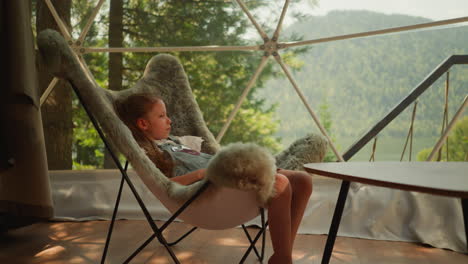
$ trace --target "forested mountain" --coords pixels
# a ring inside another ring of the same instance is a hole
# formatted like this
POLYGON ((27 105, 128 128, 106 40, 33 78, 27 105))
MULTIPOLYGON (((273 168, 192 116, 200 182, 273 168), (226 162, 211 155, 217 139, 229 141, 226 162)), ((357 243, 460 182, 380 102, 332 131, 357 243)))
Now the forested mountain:
MULTIPOLYGON (((328 111, 331 115, 332 135, 336 138, 357 138, 369 129, 403 98, 435 68, 450 55, 459 54, 468 54, 468 25, 441 27, 395 34, 332 42, 312 45, 307 52, 298 57, 304 64, 301 70, 294 72, 294 77, 315 111, 320 112, 328 111)), ((428 19, 403 15, 389 15, 365 11, 333 11, 324 16, 310 17, 287 28, 281 41, 289 41, 287 36, 300 35, 306 40, 414 24, 432 22, 428 19)), ((282 122, 277 135, 283 138, 285 144, 291 140, 312 130, 315 126, 288 80, 284 77, 279 77, 266 83, 265 87, 258 92, 257 96, 272 104, 277 104, 277 118, 282 122)), ((420 97, 415 122, 416 136, 433 137, 440 133, 443 112, 445 77, 443 77, 420 97)), ((468 91, 468 66, 461 65, 452 67, 450 72, 449 117, 453 115, 468 91)), ((410 124, 412 105, 385 130, 385 134, 394 137, 405 137, 410 124)))

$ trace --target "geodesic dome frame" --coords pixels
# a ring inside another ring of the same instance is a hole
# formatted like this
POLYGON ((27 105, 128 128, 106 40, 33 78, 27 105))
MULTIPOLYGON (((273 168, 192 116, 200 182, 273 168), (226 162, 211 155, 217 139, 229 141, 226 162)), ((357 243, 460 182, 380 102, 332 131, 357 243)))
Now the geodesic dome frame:
MULTIPOLYGON (((189 51, 193 52, 208 51, 256 51, 261 53, 261 59, 255 71, 246 86, 226 122, 217 136, 216 139, 219 143, 225 134, 260 74, 271 56, 277 62, 296 92, 320 131, 327 140, 333 152, 339 161, 344 161, 343 157, 338 151, 316 114, 304 95, 278 51, 288 48, 349 39, 359 38, 427 28, 460 23, 468 21, 468 17, 462 17, 425 23, 350 34, 340 35, 329 37, 302 41, 286 42, 279 42, 279 38, 286 13, 290 4, 290 0, 285 0, 281 12, 277 25, 272 36, 268 36, 251 13, 245 4, 242 0, 233 0, 243 11, 257 31, 263 42, 257 45, 249 46, 190 46, 168 47, 100 48, 83 46, 84 40, 89 30, 105 0, 99 0, 78 38, 74 39, 58 14, 50 0, 44 0, 53 16, 62 34, 72 49, 86 67, 83 55, 87 53, 106 52, 160 52, 189 51)), ((54 77, 43 94, 40 99, 41 106, 50 94, 58 82, 58 78, 54 77)))

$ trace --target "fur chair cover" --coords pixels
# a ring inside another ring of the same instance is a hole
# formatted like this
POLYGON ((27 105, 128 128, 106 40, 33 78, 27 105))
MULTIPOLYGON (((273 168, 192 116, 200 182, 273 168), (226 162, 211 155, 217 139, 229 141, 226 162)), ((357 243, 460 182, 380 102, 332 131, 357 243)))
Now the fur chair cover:
POLYGON ((261 207, 266 207, 268 200, 274 195, 274 179, 276 171, 275 159, 267 149, 261 147, 251 143, 234 143, 228 145, 219 151, 210 161, 207 170, 207 178, 213 183, 217 185, 244 190, 254 191, 261 207))
MULTIPOLYGON (((117 116, 113 108, 114 102, 133 93, 146 92, 153 93, 163 98, 166 103, 168 114, 173 121, 172 126, 174 135, 179 136, 189 135, 203 137, 202 151, 208 153, 216 153, 220 147, 206 125, 201 112, 194 98, 185 73, 180 63, 175 57, 165 54, 154 56, 148 63, 143 76, 133 88, 121 91, 113 91, 100 88, 83 62, 73 53, 68 45, 58 32, 51 30, 45 30, 39 34, 37 40, 41 56, 54 76, 68 80, 80 93, 82 98, 98 121, 102 129, 110 140, 110 147, 113 151, 122 153, 126 157, 147 187, 151 190, 157 189, 165 191, 171 200, 184 201, 190 197, 205 183, 206 179, 188 186, 183 186, 169 180, 161 172, 150 160, 134 140, 130 131, 117 116)), ((252 189, 253 170, 260 169, 270 175, 258 180, 270 179, 265 183, 266 189, 257 194, 262 203, 270 196, 273 184, 275 167, 273 162, 263 149, 255 145, 249 145, 242 147, 232 145, 213 159, 220 162, 211 168, 210 179, 219 184, 246 189, 252 189), (239 177, 239 182, 235 183, 231 180, 219 180, 222 176, 220 172, 237 174, 248 170, 249 181, 239 177), (265 163, 257 163, 259 157, 264 157, 265 163), (231 159, 225 159, 231 155, 236 156, 235 162, 231 159)), ((295 142, 291 147, 278 155, 276 159, 279 167, 286 169, 302 169, 302 163, 321 161, 324 157, 327 144, 321 136, 311 135, 305 138, 295 142)))
POLYGON ((295 141, 286 149, 280 153, 276 157, 276 165, 280 168, 292 170, 304 170, 303 165, 307 163, 314 163, 323 161, 324 157, 325 157, 328 144, 326 140, 322 136, 315 134, 310 134, 306 136, 295 141))

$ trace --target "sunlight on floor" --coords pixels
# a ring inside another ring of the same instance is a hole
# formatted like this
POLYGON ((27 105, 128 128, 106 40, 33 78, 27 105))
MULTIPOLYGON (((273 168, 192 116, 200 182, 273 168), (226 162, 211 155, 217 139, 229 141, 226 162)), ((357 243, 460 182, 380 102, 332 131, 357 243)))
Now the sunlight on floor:
POLYGON ((193 252, 185 251, 183 252, 181 252, 177 253, 177 256, 182 262, 185 258, 185 260, 190 258, 194 256, 194 253, 193 252))
POLYGON ((65 251, 65 248, 61 246, 53 246, 37 253, 34 257, 38 257, 51 256, 57 254, 58 254, 65 251))
MULTIPOLYGON (((36 224, 34 229, 29 228, 19 229, 11 233, 18 239, 8 241, 5 247, 0 246, 0 263, 71 264, 83 264, 100 263, 109 223, 105 221, 91 221, 79 223, 72 222, 36 224), (28 247, 24 246, 26 240, 28 247)), ((435 248, 424 247, 420 244, 414 243, 383 241, 337 237, 337 245, 332 256, 331 263, 338 264, 342 263, 351 264, 390 264, 394 263, 405 264, 446 263, 455 264, 467 263, 467 255, 435 248)), ((192 236, 181 244, 173 247, 174 252, 182 263, 200 264, 223 263, 237 263, 247 248, 249 243, 241 229, 215 232, 198 232, 197 236, 192 236)), ((135 227, 141 226, 144 221, 119 221, 116 237, 112 242, 105 263, 121 263, 130 256, 136 246, 146 239, 145 235, 135 231, 135 227)), ((320 263, 322 256, 325 236, 305 235, 298 235, 293 254, 293 263, 320 263)), ((153 242, 133 259, 131 263, 162 264, 174 263, 165 248, 156 241, 153 242)), ((273 252, 268 235, 265 250, 266 261, 273 252)), ((183 223, 177 223, 168 232, 175 232, 187 228, 183 223)), ((259 263, 252 251, 246 263, 259 263)), ((257 244, 258 250, 261 245, 257 244)))
POLYGON ((221 239, 217 239, 216 242, 218 244, 229 246, 244 246, 248 245, 248 244, 237 239, 227 238, 219 238, 221 239))

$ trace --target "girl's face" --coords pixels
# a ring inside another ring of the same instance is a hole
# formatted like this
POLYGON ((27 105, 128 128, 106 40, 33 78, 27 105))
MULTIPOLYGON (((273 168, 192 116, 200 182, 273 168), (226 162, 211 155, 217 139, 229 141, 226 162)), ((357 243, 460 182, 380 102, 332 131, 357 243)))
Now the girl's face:
POLYGON ((157 102, 153 104, 149 112, 146 113, 144 117, 138 119, 137 124, 138 128, 143 131, 147 137, 154 140, 165 139, 169 136, 171 129, 171 121, 167 115, 165 104, 162 100, 158 100, 157 102))

